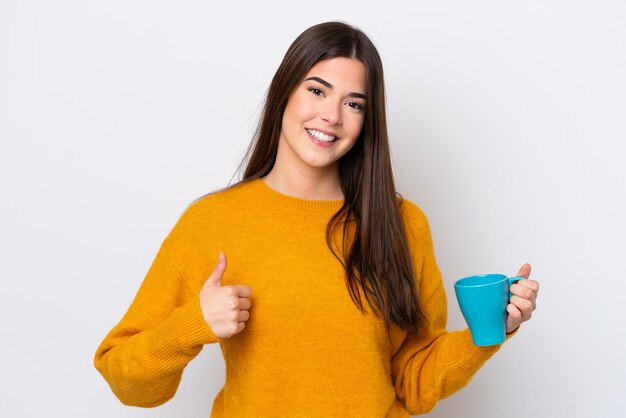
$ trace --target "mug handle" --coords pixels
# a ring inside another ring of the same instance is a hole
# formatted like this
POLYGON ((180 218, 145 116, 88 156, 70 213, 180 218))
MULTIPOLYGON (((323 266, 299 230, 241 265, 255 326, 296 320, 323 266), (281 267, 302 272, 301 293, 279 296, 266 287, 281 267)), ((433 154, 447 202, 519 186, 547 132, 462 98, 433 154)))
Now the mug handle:
MULTIPOLYGON (((510 286, 520 280, 526 279, 526 277, 521 276, 517 276, 515 277, 507 278, 508 287, 510 288, 510 286)), ((508 297, 509 302, 512 296, 512 295, 509 290, 508 297)))

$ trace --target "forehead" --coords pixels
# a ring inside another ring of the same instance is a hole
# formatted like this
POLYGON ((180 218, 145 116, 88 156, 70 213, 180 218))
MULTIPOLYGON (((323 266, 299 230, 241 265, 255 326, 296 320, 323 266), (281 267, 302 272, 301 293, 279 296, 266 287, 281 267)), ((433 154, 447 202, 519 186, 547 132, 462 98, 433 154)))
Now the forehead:
POLYGON ((333 85, 334 88, 349 90, 355 92, 364 92, 366 85, 366 70, 364 64, 360 61, 354 58, 336 57, 317 62, 307 73, 304 78, 305 79, 313 76, 321 78, 333 85))

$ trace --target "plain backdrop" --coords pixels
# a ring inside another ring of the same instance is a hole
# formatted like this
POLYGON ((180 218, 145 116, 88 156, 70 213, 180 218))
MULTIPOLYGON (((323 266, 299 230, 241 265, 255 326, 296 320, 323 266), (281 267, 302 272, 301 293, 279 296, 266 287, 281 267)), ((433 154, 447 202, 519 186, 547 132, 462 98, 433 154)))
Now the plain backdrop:
POLYGON ((626 7, 623 1, 436 1, 429 2, 333 1, 300 2, 0 0, 0 417, 208 417, 213 399, 224 383, 225 371, 219 345, 208 345, 186 369, 178 392, 172 401, 153 410, 122 406, 93 366, 94 351, 109 330, 122 318, 163 240, 188 204, 199 196, 229 184, 249 142, 267 86, 290 42, 307 27, 326 20, 342 20, 365 30, 379 48, 385 67, 391 145, 398 190, 423 208, 431 221, 437 257, 449 295, 449 330, 464 328, 451 284, 461 276, 490 272, 513 274, 527 261, 542 287, 533 319, 489 361, 464 390, 438 404, 431 417, 619 417, 626 408, 626 333, 624 325, 626 204, 626 124, 626 7))

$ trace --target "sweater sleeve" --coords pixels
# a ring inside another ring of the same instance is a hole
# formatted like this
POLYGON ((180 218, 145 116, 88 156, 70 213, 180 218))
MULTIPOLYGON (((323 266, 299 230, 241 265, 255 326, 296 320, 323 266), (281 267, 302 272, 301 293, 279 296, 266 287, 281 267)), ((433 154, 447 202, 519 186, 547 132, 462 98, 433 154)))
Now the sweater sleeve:
POLYGON ((479 347, 473 344, 469 330, 449 332, 446 330, 447 320, 447 303, 446 294, 441 274, 435 259, 432 239, 428 222, 425 216, 417 206, 408 200, 409 209, 408 221, 410 225, 408 237, 414 254, 419 296, 426 319, 417 335, 407 333, 398 350, 392 358, 391 364, 394 387, 398 398, 403 400, 408 411, 413 415, 426 413, 432 410, 438 401, 451 395, 466 385, 480 368, 501 346, 479 347))
POLYGON ((167 238, 160 249, 141 285, 130 307, 119 323, 109 332, 96 351, 94 362, 95 366, 109 384, 112 390, 122 403, 135 406, 154 407, 164 403, 173 397, 179 385, 184 367, 200 352, 204 344, 218 342, 222 340, 215 336, 203 317, 197 292, 193 292, 185 282, 168 253, 167 238))

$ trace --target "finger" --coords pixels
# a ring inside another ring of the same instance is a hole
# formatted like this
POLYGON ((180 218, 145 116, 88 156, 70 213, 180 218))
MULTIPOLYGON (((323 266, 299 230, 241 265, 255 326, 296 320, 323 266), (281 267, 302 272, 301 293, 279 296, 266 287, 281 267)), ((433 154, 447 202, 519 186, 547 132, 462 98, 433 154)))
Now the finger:
POLYGON ((233 285, 232 287, 236 290, 236 294, 241 298, 246 298, 251 296, 252 294, 252 290, 249 286, 245 285, 233 285))
POLYGON ((507 312, 509 317, 508 319, 512 322, 517 325, 521 324, 522 321, 523 323, 523 318, 522 313, 515 305, 511 303, 507 305, 507 312))
POLYGON ((532 290, 535 295, 537 295, 540 287, 539 282, 534 280, 527 279, 525 280, 521 280, 516 283, 517 284, 523 286, 532 290))
POLYGON ((246 321, 248 320, 250 316, 249 311, 245 310, 240 310, 238 316, 238 321, 246 321))
POLYGON ((526 278, 527 280, 530 275, 531 271, 531 265, 528 263, 526 263, 521 267, 516 275, 517 277, 521 276, 526 278))
POLYGON ((515 329, 523 322, 522 315, 521 311, 516 307, 512 304, 507 304, 507 311, 508 314, 507 319, 507 332, 510 332, 515 329))
POLYGON ((249 310, 251 306, 251 302, 249 299, 245 298, 239 298, 239 309, 242 310, 249 310))
POLYGON ((536 290, 538 290, 538 283, 534 281, 525 279, 519 281, 511 286, 510 289, 511 294, 518 296, 522 298, 530 300, 535 301, 537 296, 536 290))
POLYGON ((218 258, 218 262, 214 268, 211 274, 205 283, 205 286, 217 286, 217 287, 221 286, 221 279, 225 271, 227 266, 227 262, 225 254, 221 251, 218 258))
POLYGON ((526 321, 530 319, 535 308, 536 307, 533 301, 515 296, 511 296, 510 304, 514 305, 521 313, 522 321, 526 321))

